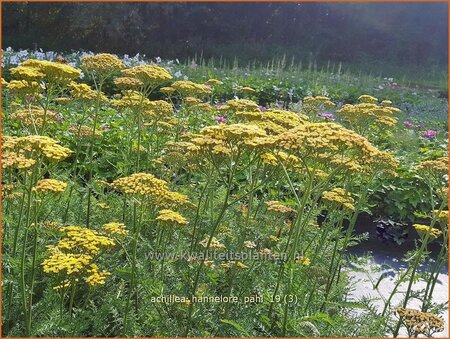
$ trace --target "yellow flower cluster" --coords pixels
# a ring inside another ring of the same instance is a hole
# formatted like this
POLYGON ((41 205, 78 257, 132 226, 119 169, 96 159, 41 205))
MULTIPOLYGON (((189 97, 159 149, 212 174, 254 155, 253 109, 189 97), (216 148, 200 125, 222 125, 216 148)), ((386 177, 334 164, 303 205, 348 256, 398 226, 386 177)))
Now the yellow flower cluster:
POLYGON ((308 120, 308 117, 302 114, 298 114, 293 112, 282 110, 270 110, 265 112, 255 111, 250 111, 236 112, 236 117, 245 119, 247 121, 251 124, 254 124, 265 130, 268 134, 272 135, 276 135, 282 133, 303 123, 308 120))
POLYGON ((189 201, 186 195, 176 192, 170 191, 166 181, 156 178, 154 175, 146 173, 136 173, 127 177, 119 178, 110 185, 117 190, 125 194, 132 195, 146 201, 154 204, 159 207, 184 206, 189 206, 193 205, 189 201))
POLYGON ((78 137, 83 137, 102 136, 102 132, 100 130, 96 129, 94 134, 94 130, 91 127, 83 125, 75 126, 77 125, 70 125, 69 128, 69 132, 77 136, 78 137))
POLYGON ((290 154, 288 155, 287 153, 281 151, 269 153, 264 153, 260 156, 264 164, 272 166, 277 166, 282 163, 285 167, 286 165, 288 169, 301 169, 301 163, 299 158, 294 155, 290 154))
POLYGON ((251 249, 256 248, 256 244, 252 241, 248 240, 249 241, 244 241, 243 246, 249 249, 251 249))
MULTIPOLYGON (((224 250, 226 247, 225 245, 220 242, 217 238, 213 237, 211 240, 211 242, 209 248, 214 249, 220 250, 224 250)), ((208 244, 209 238, 207 235, 202 241, 201 240, 199 244, 206 248, 208 244)))
POLYGON ((439 212, 438 210, 434 210, 433 213, 439 222, 441 226, 448 226, 449 218, 449 212, 448 210, 444 210, 439 212))
POLYGON ((316 114, 320 111, 321 111, 325 109, 330 109, 335 107, 335 104, 328 97, 324 96, 308 96, 304 98, 303 97, 302 107, 302 111, 309 115, 316 114))
POLYGON ((240 92, 248 94, 251 94, 256 93, 256 90, 250 87, 242 87, 241 89, 240 87, 240 92))
POLYGON ((334 158, 338 159, 337 155, 343 156, 344 154, 348 159, 343 161, 352 161, 354 166, 359 166, 365 171, 369 172, 380 169, 391 169, 398 166, 398 162, 388 153, 380 151, 375 147, 365 138, 353 131, 345 128, 338 124, 325 122, 319 123, 311 123, 305 122, 305 123, 272 138, 271 143, 285 151, 300 153, 303 158, 314 157, 318 160, 329 162, 330 155, 334 154, 334 158))
MULTIPOLYGON (((47 61, 43 60, 30 59, 21 63, 20 67, 33 69, 29 72, 33 72, 39 76, 33 80, 42 80, 50 84, 56 84, 65 86, 69 83, 74 79, 79 77, 81 73, 80 71, 73 67, 68 65, 56 62, 47 61), (41 74, 45 75, 42 78, 41 74)), ((19 72, 23 74, 23 71, 19 72)), ((17 75, 20 77, 20 74, 17 75)))
POLYGON ((375 103, 379 100, 378 99, 372 96, 368 95, 362 95, 358 98, 359 102, 364 103, 375 103))
POLYGON ((175 92, 176 92, 175 88, 171 87, 161 87, 160 90, 160 92, 165 94, 169 96, 170 96, 175 92))
POLYGON ((125 236, 129 233, 127 229, 126 228, 125 224, 116 222, 109 222, 111 223, 104 224, 102 228, 102 229, 106 234, 117 235, 125 236))
POLYGON ((110 206, 106 203, 102 202, 98 202, 100 203, 97 203, 97 207, 101 209, 106 210, 110 209, 110 206))
POLYGON ((431 337, 433 333, 438 332, 442 332, 444 329, 444 320, 438 316, 432 313, 426 312, 422 312, 419 310, 408 308, 399 307, 395 310, 408 330, 409 333, 417 337, 420 334, 431 337))
POLYGON ((122 71, 122 76, 139 80, 144 86, 148 88, 152 88, 162 84, 172 79, 172 77, 168 71, 164 68, 153 64, 149 65, 145 64, 146 65, 140 65, 126 69, 122 71))
POLYGON ((193 156, 200 154, 198 153, 225 157, 231 155, 236 152, 237 148, 241 146, 250 147, 256 147, 258 138, 265 137, 266 135, 265 131, 255 125, 237 124, 232 124, 230 125, 224 124, 213 126, 209 126, 202 129, 199 134, 194 134, 189 136, 191 144, 190 145, 190 151, 193 156))
POLYGON ((92 89, 89 85, 82 83, 79 84, 72 81, 69 85, 70 93, 73 98, 78 100, 90 102, 98 100, 101 102, 107 102, 108 100, 106 96, 102 93, 96 90, 92 89))
POLYGON ((100 285, 104 285, 105 284, 105 280, 107 276, 111 275, 111 273, 105 270, 100 271, 97 265, 92 263, 87 271, 90 275, 85 279, 86 283, 92 286, 100 285))
POLYGON ((19 67, 11 68, 10 71, 12 76, 16 79, 29 81, 37 81, 42 80, 45 76, 45 74, 41 72, 38 68, 21 66, 17 66, 19 67))
POLYGON ((355 105, 347 104, 335 112, 344 118, 348 122, 352 124, 363 125, 369 125, 373 123, 386 126, 392 126, 397 123, 397 119, 393 117, 393 116, 401 111, 397 108, 386 105, 391 101, 383 101, 380 107, 377 103, 378 99, 368 95, 363 95, 359 97, 360 103, 355 105))
POLYGON ((311 260, 307 257, 303 256, 299 256, 296 260, 296 262, 303 266, 309 266, 311 264, 311 260))
POLYGON ((121 60, 112 54, 104 53, 99 54, 86 56, 81 59, 81 67, 85 72, 90 74, 101 79, 104 79, 110 76, 126 67, 121 60))
POLYGON ((189 106, 193 106, 198 104, 202 102, 202 100, 197 98, 188 96, 184 99, 184 103, 189 106))
POLYGON ((120 99, 114 99, 110 102, 112 106, 118 109, 127 109, 136 110, 143 109, 151 101, 141 93, 136 91, 130 90, 126 90, 120 99))
POLYGON ((141 80, 131 77, 119 77, 114 79, 114 83, 119 89, 126 90, 138 90, 145 85, 144 84, 141 80))
POLYGON ((53 111, 48 110, 46 111, 42 108, 35 106, 30 107, 32 108, 27 109, 23 109, 17 110, 9 116, 13 120, 20 121, 23 125, 28 126, 35 126, 39 128, 43 127, 44 120, 45 118, 46 123, 51 124, 55 123, 58 119, 58 115, 53 111))
POLYGON ((115 245, 114 241, 106 236, 100 234, 94 230, 79 226, 66 226, 61 228, 61 231, 65 233, 65 237, 64 237, 58 242, 57 247, 61 249, 72 251, 83 251, 93 255, 98 254, 102 248, 110 247, 115 245))
POLYGON ((355 201, 351 196, 349 192, 342 188, 334 188, 330 191, 326 191, 322 193, 322 199, 326 202, 337 205, 337 206, 341 206, 345 209, 352 211, 356 210, 355 209, 354 204, 355 201))
POLYGON ((92 286, 105 284, 105 277, 111 273, 105 271, 99 271, 98 267, 93 261, 93 256, 98 254, 102 249, 114 246, 114 241, 107 237, 98 233, 97 231, 78 226, 66 226, 59 229, 65 234, 55 246, 49 246, 49 257, 42 262, 44 272, 48 273, 65 274, 70 276, 74 275, 77 277, 84 277, 86 283, 92 286))
POLYGON ((59 193, 64 192, 67 186, 67 183, 54 179, 42 179, 37 182, 36 186, 34 186, 32 190, 39 193, 59 193))
POLYGON ((7 87, 10 93, 19 97, 30 97, 35 98, 39 96, 43 92, 45 87, 39 83, 35 81, 17 80, 12 80, 8 83, 7 87))
POLYGON ((185 97, 187 96, 202 97, 207 95, 211 93, 211 89, 209 86, 202 84, 195 83, 191 81, 180 80, 173 83, 171 86, 173 88, 183 96, 185 97))
POLYGON ((29 135, 31 136, 19 137, 4 136, 2 144, 2 168, 13 168, 24 169, 33 166, 36 162, 36 158, 42 155, 47 159, 51 161, 60 161, 66 159, 73 151, 59 145, 56 140, 45 136, 35 135, 29 135))
POLYGON ((215 79, 209 79, 206 83, 207 85, 214 86, 222 85, 223 83, 222 81, 215 79))
POLYGON ((56 247, 49 247, 50 255, 48 258, 43 261, 42 265, 45 273, 64 273, 68 275, 80 273, 89 265, 92 259, 92 256, 87 254, 81 254, 67 253, 63 252, 60 248, 56 247))
POLYGON ((288 214, 288 215, 296 212, 295 210, 282 204, 281 202, 277 201, 268 201, 265 203, 267 206, 267 210, 280 214, 288 214))
POLYGON ((413 224, 413 226, 421 238, 425 237, 428 232, 431 240, 432 239, 433 240, 438 238, 442 233, 439 229, 430 227, 430 226, 425 225, 421 224, 413 224))
POLYGON ((172 115, 174 110, 172 104, 166 101, 162 100, 155 100, 157 101, 152 101, 146 102, 144 115, 147 117, 152 118, 158 118, 158 119, 171 116, 172 115))
POLYGON ((416 170, 425 174, 431 175, 442 176, 448 173, 448 158, 446 157, 442 157, 435 160, 429 160, 421 162, 420 164, 416 166, 416 170))
POLYGON ((23 194, 24 193, 20 192, 15 191, 15 190, 17 186, 16 184, 2 184, 1 187, 1 194, 3 199, 10 200, 14 200, 17 198, 22 196, 23 194))
POLYGON ((182 215, 177 212, 167 209, 163 209, 158 212, 158 217, 157 215, 156 220, 160 221, 162 223, 167 224, 184 225, 188 224, 188 222, 182 215))
POLYGON ((218 107, 219 110, 224 111, 238 112, 247 111, 256 111, 260 108, 259 107, 257 103, 251 100, 243 99, 232 99, 227 101, 224 105, 218 107))

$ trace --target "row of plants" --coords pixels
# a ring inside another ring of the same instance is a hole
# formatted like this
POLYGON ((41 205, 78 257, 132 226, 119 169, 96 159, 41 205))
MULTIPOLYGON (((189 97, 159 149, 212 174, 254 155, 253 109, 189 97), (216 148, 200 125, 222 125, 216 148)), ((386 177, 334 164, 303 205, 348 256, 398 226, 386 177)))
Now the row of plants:
POLYGON ((402 111, 387 98, 380 100, 370 95, 360 95, 356 102, 336 104, 330 96, 310 94, 288 107, 270 99, 263 107, 258 100, 259 90, 241 82, 230 100, 222 97, 223 80, 211 77, 202 82, 179 80, 160 64, 148 63, 126 66, 122 60, 110 54, 84 55, 75 68, 64 57, 52 61, 28 59, 8 70, 8 78, 2 80, 3 112, 2 158, 3 180, 3 257, 3 335, 14 336, 398 336, 401 331, 428 336, 443 331, 442 309, 431 300, 438 274, 448 258, 447 155, 436 140, 444 140, 442 130, 431 137, 420 130, 397 124, 402 111), (424 223, 412 225, 421 238, 408 260, 408 268, 400 273, 399 283, 408 282, 406 291, 393 290, 381 310, 375 310, 369 301, 349 302, 347 298, 351 288, 346 270, 348 248, 364 240, 353 233, 358 214, 375 209, 374 202, 395 200, 393 180, 409 181, 398 175, 407 167, 424 191, 419 207, 424 223), (433 151, 421 153, 407 152, 397 141, 397 135, 411 132, 433 151), (432 269, 425 274, 417 272, 420 264, 429 259, 429 243, 440 242, 440 251, 432 269), (428 283, 426 291, 416 292, 412 285, 419 277, 428 283), (223 260, 225 255, 253 252, 248 261, 238 257, 223 260), (412 299, 421 299, 421 309, 408 308, 412 299), (237 298, 237 302, 214 302, 215 298, 237 298), (401 304, 392 302, 393 297, 402 293, 401 304))

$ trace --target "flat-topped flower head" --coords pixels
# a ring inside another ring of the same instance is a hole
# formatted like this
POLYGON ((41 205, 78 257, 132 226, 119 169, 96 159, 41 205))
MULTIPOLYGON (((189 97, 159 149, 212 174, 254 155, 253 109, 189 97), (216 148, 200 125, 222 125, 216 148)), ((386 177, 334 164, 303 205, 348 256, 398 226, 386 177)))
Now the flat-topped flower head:
POLYGON ((45 88, 41 83, 36 81, 18 80, 12 80, 7 84, 7 88, 12 95, 19 97, 23 99, 30 99, 34 100, 40 97, 43 92, 45 88))
POLYGON ((38 69, 40 68, 21 66, 17 66, 19 67, 12 68, 10 69, 11 75, 14 79, 20 80, 33 81, 38 81, 42 80, 45 76, 45 74, 38 69))
POLYGON ((75 82, 71 82, 68 87, 69 87, 69 91, 71 95, 73 98, 78 100, 90 102, 98 100, 102 102, 107 102, 108 100, 106 96, 103 93, 96 90, 92 89, 89 85, 82 83, 79 84, 75 82))
POLYGON ((429 238, 432 240, 437 239, 442 233, 442 231, 436 228, 432 228, 431 226, 420 224, 413 224, 413 226, 414 228, 422 239, 425 237, 428 232, 429 234, 429 238))
POLYGON ((377 99, 368 95, 364 95, 359 98, 360 103, 354 105, 350 104, 345 104, 338 110, 336 112, 343 120, 351 125, 358 130, 366 130, 368 125, 375 124, 382 127, 386 126, 389 127, 395 125, 398 120, 393 116, 401 111, 400 109, 390 106, 393 102, 386 100, 382 101, 381 105, 377 104, 377 99))
POLYGON ((38 193, 63 193, 67 186, 67 183, 64 182, 59 180, 53 179, 43 179, 38 181, 36 185, 32 188, 32 190, 38 193))
POLYGON ((182 215, 177 212, 167 209, 163 209, 158 212, 158 217, 157 215, 156 220, 160 222, 160 223, 174 225, 184 225, 188 224, 188 222, 182 215))
POLYGON ((44 123, 44 119, 46 124, 56 124, 59 120, 59 116, 56 112, 49 110, 46 111, 40 107, 33 106, 28 109, 19 109, 13 112, 10 116, 11 119, 21 122, 25 126, 35 126, 40 129, 44 123))
POLYGON ((52 83, 60 85, 66 85, 81 75, 81 72, 77 69, 71 66, 64 64, 56 62, 47 61, 43 60, 30 59, 23 62, 20 66, 25 67, 29 67, 36 70, 45 75, 42 79, 47 83, 50 84, 52 83))
POLYGON ((132 90, 127 90, 122 92, 122 96, 120 98, 111 100, 111 106, 117 109, 122 110, 130 109, 133 110, 143 110, 150 101, 147 97, 146 97, 140 92, 132 90))
POLYGON ((50 137, 38 135, 31 135, 23 137, 10 137, 8 136, 4 137, 2 147, 3 154, 16 154, 20 158, 25 158, 33 160, 36 156, 43 155, 46 160, 55 161, 55 162, 64 160, 72 154, 71 150, 58 144, 58 142, 50 137))
POLYGON ((114 83, 119 89, 124 90, 138 90, 145 85, 144 84, 141 80, 133 77, 119 77, 114 79, 114 83))
POLYGON ((117 235, 126 236, 129 232, 126 228, 125 224, 116 222, 109 222, 111 223, 104 224, 102 228, 103 231, 107 234, 113 235, 117 235))
POLYGON ((207 248, 209 242, 209 248, 218 250, 222 250, 226 249, 226 246, 219 241, 216 237, 212 237, 211 239, 207 236, 201 241, 199 243, 202 247, 207 248))
POLYGON ((379 150, 370 143, 367 139, 355 132, 345 128, 338 124, 325 122, 317 123, 311 123, 305 122, 305 123, 274 137, 273 145, 288 153, 298 154, 305 159, 315 158, 317 160, 327 161, 329 154, 344 156, 358 165, 366 171, 372 171, 382 169, 388 170, 396 167, 399 163, 389 154, 379 150))
POLYGON ((159 119, 173 115, 174 111, 172 104, 166 101, 162 100, 156 100, 154 101, 150 101, 146 103, 145 107, 145 111, 144 115, 147 117, 153 118, 157 118, 159 119))
POLYGON ((93 258, 91 255, 82 253, 67 253, 63 251, 58 247, 49 247, 50 256, 42 262, 43 270, 46 273, 63 273, 67 275, 80 274, 87 269, 91 263, 91 261, 93 258))
POLYGON ((445 323, 443 319, 437 315, 429 312, 423 312, 419 310, 408 308, 399 307, 395 310, 399 317, 402 322, 407 329, 410 336, 418 337, 419 335, 423 335, 426 337, 432 337, 434 333, 444 331, 444 327, 445 323))
POLYGON ((125 68, 124 64, 119 58, 114 55, 107 53, 99 53, 99 54, 84 56, 81 60, 81 68, 87 73, 91 75, 100 79, 104 79, 112 75, 125 68))
POLYGON ((91 286, 104 285, 106 280, 107 275, 108 276, 112 274, 111 273, 105 270, 100 271, 97 265, 95 264, 91 264, 87 270, 87 272, 89 276, 85 278, 86 283, 91 286))
POLYGON ((416 166, 415 169, 420 173, 422 173, 426 175, 441 177, 447 174, 448 172, 448 157, 442 157, 435 160, 429 160, 423 161, 416 166))
POLYGON ((249 124, 253 124, 265 130, 267 134, 276 135, 282 133, 303 123, 308 120, 308 117, 302 114, 297 113, 284 110, 268 110, 264 112, 258 111, 248 111, 236 112, 236 117, 246 120, 249 124))
POLYGON ((256 93, 256 90, 250 87, 246 86, 241 88, 240 87, 240 91, 243 93, 250 94, 256 93))
POLYGON ((129 68, 122 71, 122 76, 136 79, 143 83, 144 87, 155 87, 159 85, 163 84, 172 79, 172 77, 168 70, 160 66, 152 64, 147 64, 143 65, 140 65, 129 68))
POLYGON ((361 95, 358 99, 359 102, 364 103, 374 103, 378 102, 378 99, 372 96, 368 95, 361 95))
POLYGON ((332 205, 334 205, 342 207, 347 210, 352 211, 356 210, 355 209, 354 205, 355 201, 351 196, 349 192, 342 188, 333 188, 332 190, 323 192, 322 195, 322 199, 326 202, 332 205))
POLYGON ((136 173, 129 176, 118 179, 112 182, 111 187, 125 194, 130 195, 153 204, 159 207, 166 208, 174 206, 181 206, 183 207, 192 205, 186 195, 176 192, 170 191, 167 182, 161 179, 156 178, 154 175, 146 173, 136 173))
POLYGON ((57 244, 58 248, 65 250, 74 252, 79 251, 83 251, 94 255, 99 253, 101 249, 111 247, 115 245, 115 242, 110 238, 104 235, 102 235, 95 230, 79 226, 66 226, 61 228, 61 230, 65 235, 57 244))
POLYGON ((245 99, 232 99, 227 101, 224 105, 218 107, 219 110, 224 111, 238 112, 247 111, 255 111, 259 110, 259 107, 257 103, 251 100, 245 99))
POLYGON ((176 89, 172 87, 161 87, 160 90, 160 92, 165 94, 169 96, 171 96, 175 91, 176 93, 176 89))
POLYGON ((223 83, 223 82, 219 80, 211 78, 212 79, 209 79, 206 83, 206 85, 212 86, 216 86, 224 84, 223 83))
POLYGON ((289 215, 297 212, 293 209, 289 207, 282 204, 281 202, 277 201, 268 201, 265 203, 267 207, 267 210, 275 213, 285 215, 289 215))
POLYGON ((184 97, 188 96, 199 97, 203 97, 210 94, 211 93, 211 89, 209 86, 202 84, 195 83, 191 81, 184 80, 180 80, 175 82, 170 86, 173 88, 184 97))

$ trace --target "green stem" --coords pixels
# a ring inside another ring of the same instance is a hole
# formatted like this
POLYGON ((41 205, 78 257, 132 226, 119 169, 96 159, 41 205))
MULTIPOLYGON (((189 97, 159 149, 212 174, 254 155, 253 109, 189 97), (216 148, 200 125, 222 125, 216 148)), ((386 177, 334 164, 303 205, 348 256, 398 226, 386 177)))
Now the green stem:
MULTIPOLYGON (((226 211, 229 206, 228 201, 231 191, 232 181, 237 167, 239 156, 239 152, 236 157, 235 162, 230 171, 226 193, 222 206, 222 208, 214 224, 211 232, 206 246, 203 252, 202 259, 197 270, 192 291, 191 296, 195 296, 197 289, 204 262, 206 259, 206 254, 210 246, 213 239, 215 233, 221 221, 224 216, 226 211)), ((184 337, 188 336, 190 329, 194 304, 192 301, 189 305, 188 313, 186 331, 185 329, 184 337)), ((233 160, 231 157, 231 164, 233 164, 233 160)))

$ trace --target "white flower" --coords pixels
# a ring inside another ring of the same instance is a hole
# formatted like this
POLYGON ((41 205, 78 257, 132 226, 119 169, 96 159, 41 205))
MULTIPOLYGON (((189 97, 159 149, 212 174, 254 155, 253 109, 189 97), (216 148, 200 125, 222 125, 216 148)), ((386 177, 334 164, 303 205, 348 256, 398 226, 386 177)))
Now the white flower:
POLYGON ((156 57, 155 59, 157 63, 161 63, 161 61, 162 61, 160 57, 156 57))
POLYGON ((177 71, 174 75, 177 79, 178 78, 182 76, 182 75, 181 71, 177 71))

